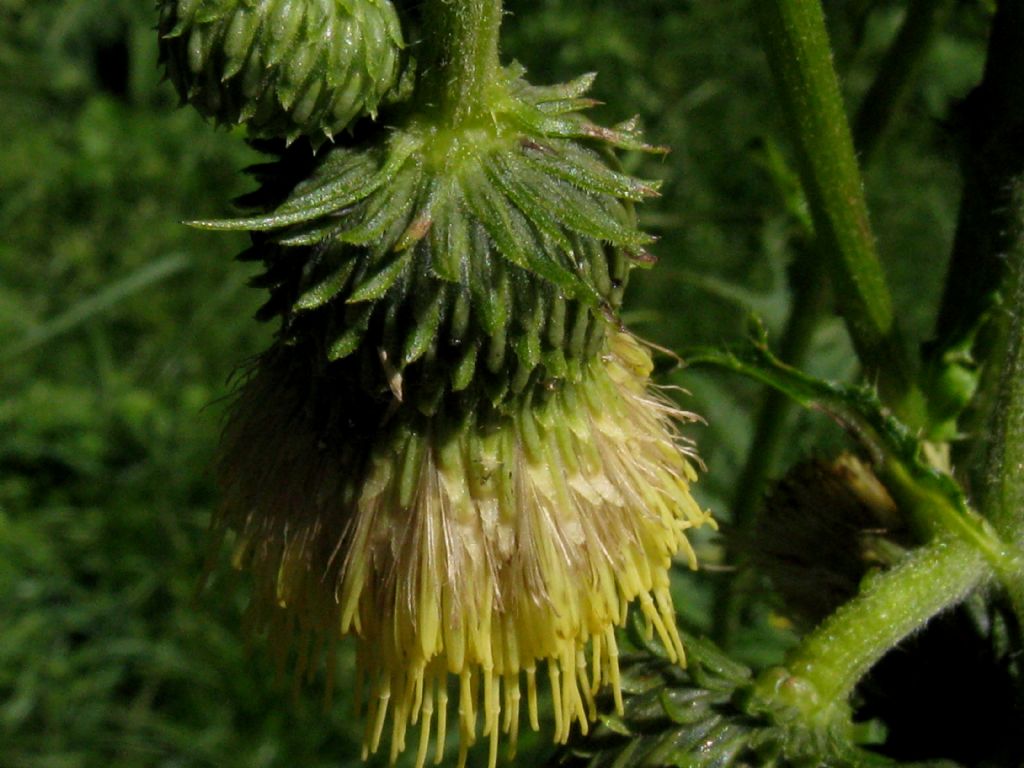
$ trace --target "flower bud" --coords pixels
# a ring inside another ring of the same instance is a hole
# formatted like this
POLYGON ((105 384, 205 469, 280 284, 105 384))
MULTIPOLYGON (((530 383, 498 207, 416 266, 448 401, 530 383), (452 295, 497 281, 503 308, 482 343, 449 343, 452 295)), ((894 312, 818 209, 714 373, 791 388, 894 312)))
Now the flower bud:
POLYGON ((252 137, 294 139, 305 135, 317 143, 340 132, 361 115, 374 115, 378 105, 397 84, 402 40, 399 21, 389 0, 160 0, 161 59, 182 100, 191 104, 204 116, 224 125, 247 124, 252 137))

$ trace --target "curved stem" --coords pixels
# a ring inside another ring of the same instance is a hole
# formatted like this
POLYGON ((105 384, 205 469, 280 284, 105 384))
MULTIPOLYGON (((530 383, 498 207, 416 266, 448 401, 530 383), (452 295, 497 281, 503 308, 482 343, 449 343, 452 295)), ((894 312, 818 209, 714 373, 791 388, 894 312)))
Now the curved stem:
MULTIPOLYGON (((796 700, 784 702, 796 706, 813 721, 827 720, 837 709, 845 706, 855 686, 877 661, 908 635, 945 609, 955 605, 986 580, 990 571, 985 558, 977 548, 965 540, 954 536, 943 536, 912 552, 899 566, 873 578, 856 598, 839 609, 801 643, 788 660, 787 669, 791 675, 806 682, 809 686, 790 686, 788 690, 803 692, 796 700)), ((769 699, 778 698, 777 684, 770 676, 758 683, 761 696, 769 699)))
MULTIPOLYGON (((854 118, 853 139, 863 166, 869 165, 894 119, 900 111, 906 94, 921 68, 921 64, 952 8, 952 0, 912 0, 903 24, 885 57, 854 118)), ((768 390, 759 409, 753 438, 731 507, 734 527, 742 537, 749 532, 770 476, 777 466, 792 405, 785 395, 775 390, 768 390)), ((816 329, 823 316, 828 293, 827 272, 821 259, 816 258, 823 246, 813 240, 813 233, 804 233, 793 245, 797 251, 790 281, 794 294, 788 319, 779 346, 779 358, 796 367, 802 366, 816 329)), ((746 600, 747 578, 742 571, 736 578, 722 583, 717 591, 714 612, 714 636, 726 648, 730 647, 738 629, 746 600)), ((726 563, 732 560, 731 553, 726 552, 726 563)))
MULTIPOLYGON (((747 460, 739 479, 731 508, 732 526, 740 540, 748 539, 770 475, 775 470, 785 434, 784 428, 791 410, 790 399, 777 389, 765 390, 747 460)), ((800 366, 811 344, 815 329, 824 312, 827 295, 827 285, 813 246, 809 246, 802 240, 792 268, 791 282, 794 290, 792 306, 780 344, 779 358, 795 366, 800 366)), ((749 571, 742 568, 736 577, 720 584, 714 605, 713 626, 714 636, 724 648, 731 648, 739 629, 751 579, 749 571)), ((737 554, 729 536, 726 540, 726 562, 730 562, 737 554)))

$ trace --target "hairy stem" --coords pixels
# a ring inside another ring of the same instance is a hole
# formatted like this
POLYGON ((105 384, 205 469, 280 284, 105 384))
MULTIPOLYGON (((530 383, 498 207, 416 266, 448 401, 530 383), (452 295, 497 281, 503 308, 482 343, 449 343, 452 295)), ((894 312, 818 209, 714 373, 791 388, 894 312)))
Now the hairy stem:
POLYGON ((971 95, 976 123, 968 159, 964 209, 939 329, 946 339, 958 339, 967 324, 976 323, 990 292, 1002 285, 1013 317, 989 360, 1001 369, 999 392, 991 412, 994 440, 975 439, 987 445, 988 471, 978 495, 998 535, 934 497, 910 478, 902 478, 898 462, 888 467, 886 479, 904 507, 922 507, 919 517, 930 518, 938 530, 932 542, 911 553, 901 565, 873 579, 854 600, 842 607, 802 642, 789 659, 789 673, 807 682, 813 694, 801 696, 800 707, 811 717, 845 706, 856 684, 885 653, 939 612, 959 602, 969 592, 995 575, 1007 590, 1019 620, 1024 619, 1024 571, 1021 548, 1024 538, 1024 326, 1020 313, 1024 287, 1024 152, 1020 149, 1024 128, 1024 88, 1018 75, 1024 68, 1024 2, 1001 3, 994 22, 988 64, 982 85, 971 95))
MULTIPOLYGON (((1004 283, 1005 294, 1011 313, 1009 325, 1004 335, 1005 343, 999 389, 994 412, 999 417, 994 420, 994 440, 989 454, 988 473, 984 497, 984 511, 995 528, 1014 549, 1019 557, 1024 556, 1024 177, 1014 184, 1011 210, 1017 219, 1013 231, 1015 241, 1008 254, 1009 273, 1004 283)), ((1024 628, 1024 579, 1003 580, 1020 624, 1024 628)))
MULTIPOLYGON (((987 579, 990 571, 982 553, 967 540, 945 534, 913 552, 898 566, 871 579, 858 596, 835 612, 794 651, 786 663, 789 674, 807 684, 788 688, 800 694, 787 703, 796 705, 811 722, 825 722, 836 712, 845 706, 855 686, 877 661, 907 636, 924 625, 935 615, 959 602, 987 579)), ((768 676, 758 684, 761 695, 770 699, 778 696, 777 684, 768 676)))
POLYGON ((823 13, 818 0, 767 0, 755 3, 763 35, 764 46, 796 144, 802 181, 813 216, 817 239, 826 253, 839 305, 859 356, 870 377, 877 382, 884 399, 906 419, 916 422, 922 410, 911 367, 897 330, 889 291, 875 245, 853 142, 833 65, 823 13))
MULTIPOLYGON (((944 353, 981 326, 1000 292, 1004 294, 1010 260, 1006 257, 1020 247, 1020 187, 1024 180, 1024 78, 1019 77, 1024 68, 1024 2, 1001 2, 993 22, 984 77, 959 108, 955 121, 961 136, 964 188, 954 246, 930 355, 933 361, 941 361, 944 353)), ((1000 384, 1008 325, 1004 318, 983 328, 974 354, 984 365, 978 392, 959 426, 965 434, 989 435, 992 423, 999 423, 1000 384)), ((981 508, 988 508, 985 498, 992 443, 982 438, 964 442, 955 452, 955 459, 981 508)))
POLYGON ((424 79, 423 92, 433 108, 438 109, 448 125, 457 125, 485 116, 491 101, 492 90, 498 82, 500 73, 499 46, 500 27, 503 13, 501 0, 427 0, 424 7, 425 28, 431 32, 424 39, 424 79))

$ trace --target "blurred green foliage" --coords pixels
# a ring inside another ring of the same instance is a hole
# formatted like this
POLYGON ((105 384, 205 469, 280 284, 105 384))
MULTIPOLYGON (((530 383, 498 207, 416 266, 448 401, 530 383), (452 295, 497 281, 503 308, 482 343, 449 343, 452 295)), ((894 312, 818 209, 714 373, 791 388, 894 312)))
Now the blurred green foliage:
MULTIPOLYGON (((0 765, 21 768, 181 766, 336 766, 358 762, 358 731, 342 684, 336 705, 324 712, 316 683, 298 697, 276 677, 258 642, 247 648, 239 628, 246 587, 219 550, 212 585, 195 594, 207 549, 205 527, 217 497, 211 470, 225 397, 234 368, 264 347, 273 331, 250 320, 261 296, 244 286, 251 269, 231 261, 244 239, 191 231, 181 220, 222 216, 248 183, 237 172, 257 157, 238 134, 215 131, 188 110, 175 110, 173 90, 159 79, 151 8, 135 0, 0 0, 0 535, 0 765)), ((789 240, 797 226, 757 147, 787 147, 766 66, 745 3, 692 0, 509 0, 504 51, 526 65, 534 81, 557 81, 596 69, 599 120, 610 124, 638 112, 651 141, 673 148, 667 159, 627 155, 623 163, 639 175, 665 179, 664 196, 640 211, 645 225, 660 236, 657 269, 635 275, 626 318, 635 331, 669 348, 737 341, 751 309, 777 334, 790 308, 789 240)), ((948 108, 977 81, 983 64, 985 16, 964 2, 928 59, 918 84, 867 175, 869 200, 902 322, 914 343, 927 339, 955 224, 959 184, 948 108)), ((760 391, 735 379, 675 370, 664 379, 687 388, 684 406, 705 416, 709 425, 691 430, 710 469, 698 490, 724 521, 746 453, 760 391)), ((855 107, 900 19, 901 2, 833 0, 826 3, 850 105, 855 107)), ((818 330, 808 367, 817 374, 848 380, 857 371, 842 326, 831 319, 818 330)), ((709 623, 709 574, 680 574, 676 600, 685 623, 698 631, 709 623)), ((834 426, 800 415, 782 463, 841 438, 834 426)), ((750 623, 742 647, 753 664, 771 662, 786 642, 786 633, 766 621, 750 623)), ((704 561, 715 563, 716 543, 702 543, 704 561)))

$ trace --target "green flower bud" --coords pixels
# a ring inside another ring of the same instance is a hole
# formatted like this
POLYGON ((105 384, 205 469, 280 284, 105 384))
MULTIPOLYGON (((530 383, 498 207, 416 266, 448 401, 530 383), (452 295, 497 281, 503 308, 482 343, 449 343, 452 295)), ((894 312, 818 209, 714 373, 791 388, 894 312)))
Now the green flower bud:
POLYGON ((204 116, 224 125, 247 124, 254 139, 310 137, 316 143, 331 138, 362 115, 374 115, 379 104, 397 83, 402 36, 396 12, 389 0, 160 0, 161 59, 182 100, 190 103, 204 116))

